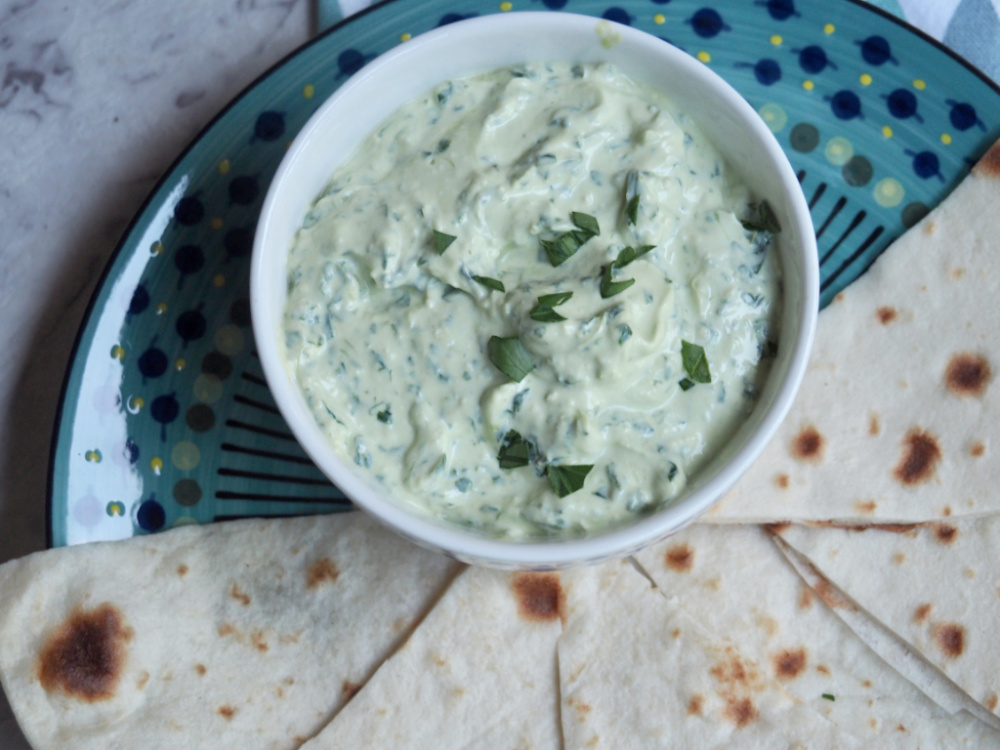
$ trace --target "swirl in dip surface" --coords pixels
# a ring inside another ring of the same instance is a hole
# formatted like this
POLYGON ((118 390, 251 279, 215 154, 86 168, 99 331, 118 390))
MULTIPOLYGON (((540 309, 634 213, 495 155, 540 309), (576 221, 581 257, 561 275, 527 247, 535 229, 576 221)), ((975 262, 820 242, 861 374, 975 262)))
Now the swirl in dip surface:
POLYGON ((307 215, 288 256, 288 296, 281 326, 285 364, 334 448, 382 483, 400 504, 498 538, 518 540, 586 535, 653 511, 679 495, 689 478, 725 444, 750 413, 776 347, 780 306, 780 266, 766 230, 746 229, 741 221, 760 213, 747 189, 681 109, 605 64, 532 63, 441 84, 393 113, 336 172, 307 215))

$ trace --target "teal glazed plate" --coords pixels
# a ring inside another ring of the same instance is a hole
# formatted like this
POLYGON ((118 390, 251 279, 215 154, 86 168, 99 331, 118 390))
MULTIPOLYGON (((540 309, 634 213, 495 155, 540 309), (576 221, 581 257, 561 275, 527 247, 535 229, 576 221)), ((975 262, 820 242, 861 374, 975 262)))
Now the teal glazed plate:
POLYGON ((49 546, 125 538, 184 525, 251 516, 287 516, 347 510, 351 505, 308 459, 277 412, 261 372, 249 325, 249 259, 260 203, 289 142, 324 99, 368 61, 417 34, 465 17, 512 11, 563 10, 632 25, 677 46, 714 69, 751 102, 774 133, 794 166, 811 210, 819 245, 823 306, 867 268, 890 242, 946 196, 1000 133, 1000 89, 975 69, 920 33, 876 9, 847 0, 510 0, 391 0, 345 20, 286 59, 252 85, 209 125, 163 178, 129 228, 106 269, 82 326, 60 401, 49 476, 49 546))

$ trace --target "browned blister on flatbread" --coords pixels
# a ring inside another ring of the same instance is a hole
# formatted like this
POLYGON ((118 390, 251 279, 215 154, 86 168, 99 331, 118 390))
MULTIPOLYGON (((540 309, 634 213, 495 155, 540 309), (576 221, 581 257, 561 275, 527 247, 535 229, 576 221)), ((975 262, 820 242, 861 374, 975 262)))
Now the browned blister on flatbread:
POLYGON ((120 680, 128 657, 127 644, 132 636, 120 609, 109 603, 104 603, 91 610, 79 608, 45 640, 38 657, 37 674, 42 687, 48 692, 59 692, 84 702, 97 702, 111 699, 120 680))
POLYGON ((565 594, 561 586, 559 574, 554 572, 544 573, 525 572, 516 574, 512 579, 511 587, 517 602, 518 612, 523 619, 534 622, 546 622, 554 620, 563 620, 565 616, 565 594))

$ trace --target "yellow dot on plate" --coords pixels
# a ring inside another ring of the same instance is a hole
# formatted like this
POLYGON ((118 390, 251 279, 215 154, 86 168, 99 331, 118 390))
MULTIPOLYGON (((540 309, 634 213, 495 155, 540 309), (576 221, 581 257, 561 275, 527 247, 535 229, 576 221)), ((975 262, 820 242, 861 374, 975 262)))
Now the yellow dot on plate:
POLYGON ((156 241, 151 244, 150 251, 151 255, 156 256, 160 255, 164 250, 164 245, 160 241, 156 241))
POLYGON ((156 310, 156 315, 162 315, 166 313, 168 309, 168 305, 162 302, 157 305, 156 310))
POLYGON ((864 86, 870 86, 873 80, 870 74, 865 73, 861 75, 859 79, 861 84, 864 86))
POLYGON ((311 84, 306 84, 303 88, 302 94, 305 99, 310 99, 314 96, 315 92, 315 87, 311 84))
POLYGON ((220 352, 229 356, 235 355, 240 352, 244 344, 244 334, 236 325, 225 325, 218 330, 214 338, 215 345, 220 352))
POLYGON ((699 51, 697 54, 697 59, 703 63, 709 63, 711 60, 711 55, 706 51, 699 51))
POLYGON ((942 133, 940 137, 942 143, 949 146, 952 142, 952 137, 947 133, 942 133))
POLYGON ((179 372, 184 370, 187 365, 186 360, 182 358, 178 358, 175 362, 175 369, 179 372))
POLYGON ((513 6, 511 2, 501 2, 499 7, 501 11, 506 12, 511 10, 513 6))
POLYGON ((221 274, 217 274, 213 279, 213 285, 218 288, 224 287, 226 281, 225 276, 221 274))
POLYGON ((112 517, 119 516, 123 516, 125 512, 125 507, 123 503, 119 501, 111 501, 106 507, 106 511, 107 515, 112 517))
POLYGON ((223 382, 216 376, 208 374, 201 374, 196 379, 193 385, 193 391, 196 398, 201 402, 207 404, 213 403, 222 397, 223 389, 223 382))
POLYGON ((409 33, 404 33, 400 35, 400 40, 403 42, 409 41, 412 37, 413 36, 409 33))
POLYGON ((882 133, 885 138, 889 138, 893 137, 893 131, 891 127, 887 125, 882 127, 882 133))
POLYGON ((759 108, 758 112, 771 131, 776 133, 781 131, 787 123, 788 117, 786 111, 779 105, 775 103, 768 103, 763 105, 759 108))
POLYGON ((162 459, 158 457, 154 457, 150 462, 150 466, 153 472, 158 476, 161 472, 163 468, 163 463, 162 459))
POLYGON ((833 34, 836 30, 834 24, 826 23, 823 28, 824 33, 828 35, 833 34))
POLYGON ((85 453, 85 460, 92 463, 100 463, 102 458, 102 453, 98 450, 92 450, 85 453))
POLYGON ((913 87, 917 89, 923 91, 926 87, 926 82, 921 79, 915 79, 912 83, 913 87))
POLYGON ((126 404, 126 408, 130 413, 135 414, 141 410, 145 403, 143 398, 138 396, 132 396, 127 399, 126 404))
POLYGON ((225 159, 220 162, 218 166, 218 170, 220 174, 224 175, 228 174, 231 168, 231 162, 227 159, 225 159))
POLYGON ((215 230, 219 230, 224 226, 224 222, 222 218, 216 217, 211 220, 211 228, 215 230))
POLYGON ((905 190, 899 181, 890 177, 879 181, 875 186, 873 192, 876 202, 883 207, 895 207, 901 203, 905 194, 905 190))
POLYGON ((187 441, 181 441, 175 445, 171 452, 171 459, 174 466, 183 471, 188 471, 197 467, 200 462, 200 450, 194 443, 187 441))
POLYGON ((814 82, 808 79, 802 82, 802 86, 804 90, 810 91, 814 89, 814 82))
POLYGON ((117 344, 112 346, 110 353, 111 357, 120 361, 123 361, 125 357, 125 352, 124 348, 117 344))
POLYGON ((824 155, 830 163, 836 166, 842 166, 848 162, 854 154, 854 148, 850 141, 840 136, 837 136, 830 139, 825 148, 824 155))
POLYGON ((653 19, 655 24, 660 25, 664 24, 667 18, 662 14, 656 14, 653 19))
POLYGON ((770 38, 770 43, 775 46, 780 46, 783 42, 783 38, 779 35, 772 35, 770 38))

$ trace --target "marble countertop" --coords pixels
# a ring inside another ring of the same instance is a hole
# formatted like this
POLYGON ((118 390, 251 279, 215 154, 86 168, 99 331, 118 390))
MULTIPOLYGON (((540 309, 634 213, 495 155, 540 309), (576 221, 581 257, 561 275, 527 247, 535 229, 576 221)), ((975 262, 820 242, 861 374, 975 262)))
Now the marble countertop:
MULTIPOLYGON (((75 337, 92 291, 120 236, 150 191, 184 147, 243 87, 315 33, 315 6, 308 0, 169 0, 111 0, 83 3, 54 0, 1 0, 0 5, 0 279, 0 350, 0 554, 0 563, 45 547, 45 497, 50 444, 58 397, 75 337)), ((28 748, 14 726, 7 702, 0 694, 0 750, 28 748)))

